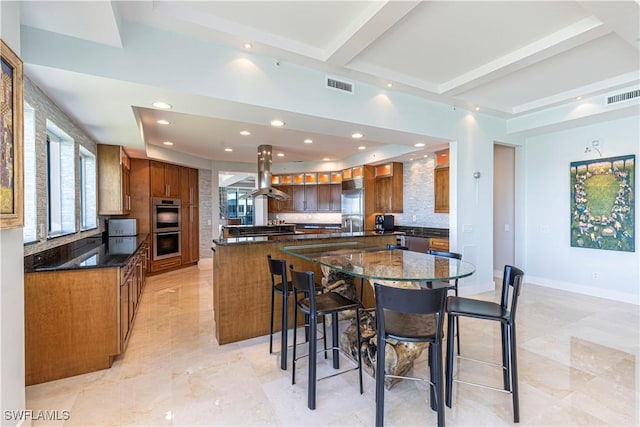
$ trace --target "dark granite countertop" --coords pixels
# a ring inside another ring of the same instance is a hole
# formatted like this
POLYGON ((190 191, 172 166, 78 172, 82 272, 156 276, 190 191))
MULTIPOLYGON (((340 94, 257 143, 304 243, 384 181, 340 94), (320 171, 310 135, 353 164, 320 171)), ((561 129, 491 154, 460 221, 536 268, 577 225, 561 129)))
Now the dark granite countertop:
POLYGON ((105 239, 100 235, 93 236, 24 257, 24 272, 29 273, 33 272, 71 270, 90 268, 100 268, 121 267, 125 265, 130 258, 147 238, 148 234, 139 234, 135 236, 114 237, 105 239))
MULTIPOLYGON (((252 237, 241 237, 222 239, 214 239, 212 243, 222 246, 227 246, 239 244, 251 244, 277 242, 288 242, 318 239, 345 238, 356 237, 362 237, 379 236, 382 234, 374 231, 366 231, 364 232, 342 232, 330 233, 310 234, 310 233, 290 235, 258 236, 252 237)), ((401 235, 404 233, 395 233, 386 233, 384 234, 401 235)))
POLYGON ((424 227, 404 226, 396 225, 393 229, 397 232, 401 232, 408 236, 430 238, 449 238, 449 229, 440 228, 424 227))

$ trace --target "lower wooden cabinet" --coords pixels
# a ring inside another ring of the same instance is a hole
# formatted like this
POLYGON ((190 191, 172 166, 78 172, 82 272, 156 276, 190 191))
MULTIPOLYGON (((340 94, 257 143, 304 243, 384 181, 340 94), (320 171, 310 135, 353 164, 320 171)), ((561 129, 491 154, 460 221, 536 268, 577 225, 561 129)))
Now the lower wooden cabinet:
POLYGON ((150 272, 158 272, 164 270, 172 269, 181 266, 182 262, 181 260, 181 256, 172 257, 160 260, 152 260, 150 272))
POLYGON ((444 167, 437 167, 434 171, 434 199, 435 197, 434 210, 435 213, 449 213, 449 166, 444 167))

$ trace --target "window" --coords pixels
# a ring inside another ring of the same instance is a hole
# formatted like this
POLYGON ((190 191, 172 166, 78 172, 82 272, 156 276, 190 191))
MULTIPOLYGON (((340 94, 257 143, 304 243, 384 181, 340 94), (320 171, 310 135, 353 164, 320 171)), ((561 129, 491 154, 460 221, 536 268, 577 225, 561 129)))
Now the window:
POLYGON ((228 218, 240 218, 243 225, 252 225, 254 220, 253 217, 253 198, 242 198, 240 197, 255 190, 251 188, 222 187, 220 190, 220 215, 221 219, 228 218))
POLYGON ((36 192, 36 160, 35 137, 35 112, 33 108, 25 102, 24 105, 24 218, 23 241, 25 243, 35 242, 40 237, 45 237, 37 235, 37 215, 36 192))
POLYGON ((47 121, 47 165, 48 213, 48 238, 76 232, 75 217, 75 179, 74 146, 73 140, 53 123, 47 121))
POLYGON ((82 231, 90 229, 96 228, 97 224, 96 189, 96 156, 80 145, 79 150, 80 197, 80 227, 82 231))

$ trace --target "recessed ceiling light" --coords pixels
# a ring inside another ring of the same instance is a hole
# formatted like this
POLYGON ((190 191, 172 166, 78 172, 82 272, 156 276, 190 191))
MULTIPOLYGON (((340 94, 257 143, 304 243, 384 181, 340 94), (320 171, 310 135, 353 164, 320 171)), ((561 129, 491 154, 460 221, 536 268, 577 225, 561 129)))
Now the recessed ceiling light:
POLYGON ((429 156, 426 154, 422 157, 426 158, 429 156))
POLYGON ((579 96, 575 99, 578 100, 582 100, 582 96, 579 96))
POLYGON ((366 146, 359 146, 358 149, 361 150, 365 150, 366 148, 366 146))
POLYGON ((244 130, 239 133, 244 136, 248 136, 251 135, 251 132, 244 130))
POLYGON ((173 142, 169 141, 164 141, 163 144, 169 146, 173 146, 174 144, 173 142))
POLYGON ((172 107, 172 105, 162 101, 157 101, 153 103, 153 106, 160 109, 171 109, 172 107))
POLYGON ((277 120, 273 120, 270 122, 271 126, 277 127, 281 127, 285 125, 285 122, 281 120, 275 119, 277 120))
POLYGON ((423 143, 418 143, 414 144, 414 147, 423 147, 426 145, 423 143))
POLYGON ((230 148, 225 148, 224 151, 228 152, 232 152, 233 150, 230 148))
POLYGON ((354 133, 350 136, 355 139, 359 139, 363 137, 364 135, 361 133, 354 133))
POLYGON ((249 49, 250 49, 254 46, 251 43, 247 42, 243 44, 244 48, 249 49))
POLYGON ((310 139, 305 139, 303 142, 306 144, 311 144, 313 141, 310 139))
POLYGON ((480 109, 480 107, 475 107, 475 111, 479 111, 480 109))
POLYGON ((164 125, 169 125, 170 123, 169 121, 162 119, 161 120, 157 120, 157 124, 164 125))
POLYGON ((283 157, 286 155, 283 153, 277 153, 277 156, 279 157, 283 157))
POLYGON ((386 87, 387 86, 389 88, 393 87, 393 84, 391 83, 387 83, 386 87))
POLYGON ((330 158, 326 157, 322 159, 325 161, 327 161, 332 160, 330 158))
POLYGON ((413 158, 409 158, 409 161, 413 161, 414 159, 413 158))

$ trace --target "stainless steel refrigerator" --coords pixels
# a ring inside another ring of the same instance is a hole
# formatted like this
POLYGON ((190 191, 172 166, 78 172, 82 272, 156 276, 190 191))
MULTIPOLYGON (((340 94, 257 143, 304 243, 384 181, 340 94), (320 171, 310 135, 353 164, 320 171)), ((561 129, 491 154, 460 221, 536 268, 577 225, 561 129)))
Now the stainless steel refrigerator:
POLYGON ((342 222, 342 232, 359 232, 364 231, 364 192, 362 186, 361 180, 353 180, 349 181, 343 181, 343 186, 341 200, 342 222))

